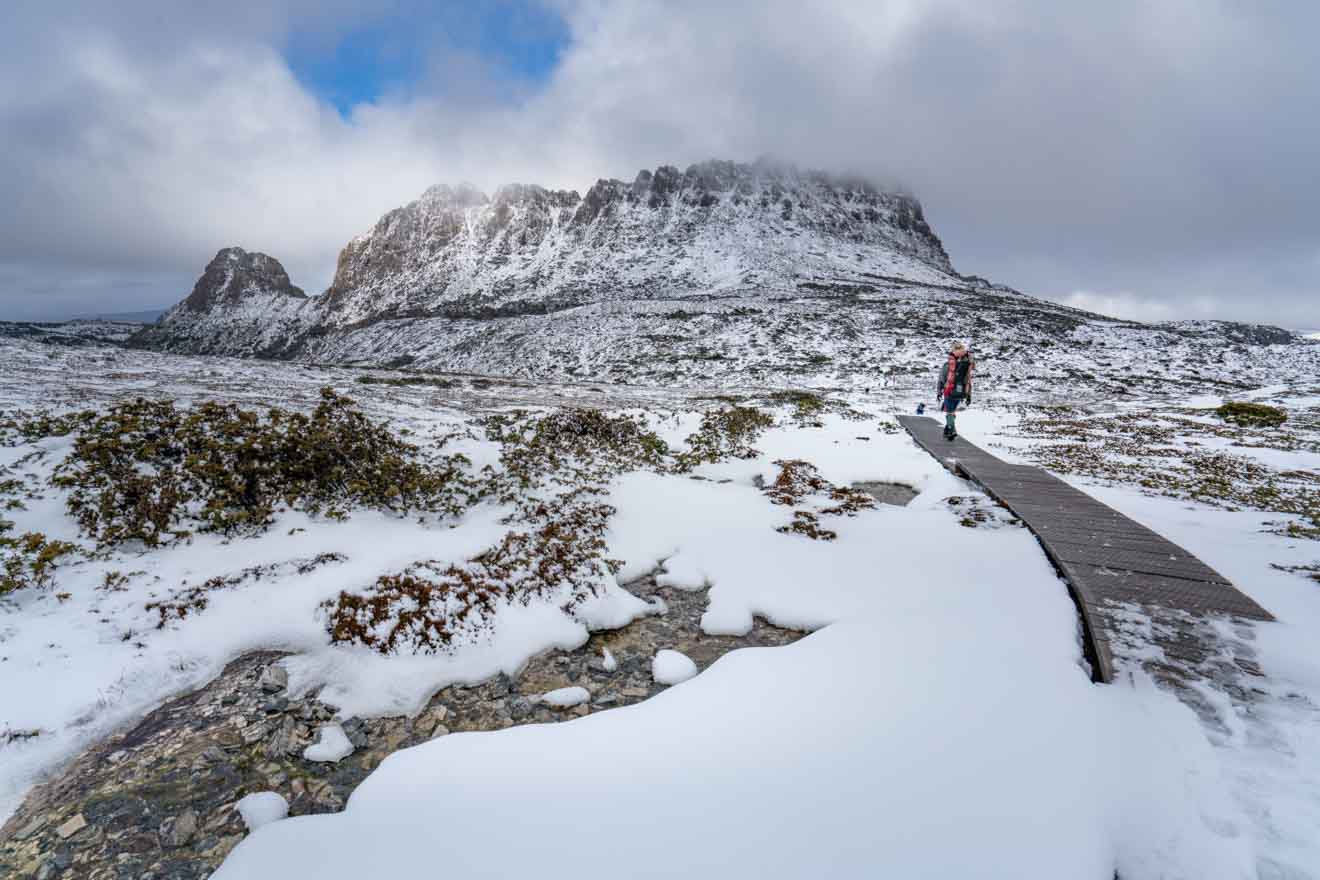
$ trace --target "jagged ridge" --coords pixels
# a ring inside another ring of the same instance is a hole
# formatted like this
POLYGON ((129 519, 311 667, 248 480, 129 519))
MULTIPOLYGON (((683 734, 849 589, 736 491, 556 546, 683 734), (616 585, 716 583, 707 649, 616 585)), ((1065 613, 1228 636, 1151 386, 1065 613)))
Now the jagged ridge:
POLYGON ((1288 343, 1288 331, 1222 325, 1150 327, 1077 312, 956 271, 914 197, 856 180, 764 161, 748 165, 711 161, 680 171, 670 165, 639 173, 631 183, 601 179, 586 194, 527 185, 502 186, 491 198, 468 185, 432 187, 417 200, 386 215, 342 250, 334 282, 322 297, 305 297, 273 258, 232 248, 218 253, 188 298, 131 341, 136 346, 172 351, 470 371, 507 375, 684 384, 876 384, 893 381, 954 335, 972 338, 982 352, 998 351, 1029 382, 1041 349, 1058 343, 1183 349, 1288 343))

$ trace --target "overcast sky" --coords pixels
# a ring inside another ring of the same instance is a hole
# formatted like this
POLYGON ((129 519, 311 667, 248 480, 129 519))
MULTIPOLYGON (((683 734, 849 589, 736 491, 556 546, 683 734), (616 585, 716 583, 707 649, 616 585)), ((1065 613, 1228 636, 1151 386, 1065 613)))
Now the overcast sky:
POLYGON ((167 306, 182 298, 215 251, 232 244, 275 255, 309 293, 325 289, 343 243, 435 182, 470 181, 488 190, 513 180, 585 190, 599 176, 631 178, 641 167, 763 155, 900 182, 919 197, 957 267, 1038 295, 1135 318, 1220 317, 1313 328, 1320 320, 1320 4, 1263 0, 1075 3, 951 0, 579 2, 575 0, 469 3, 230 0, 222 4, 5 0, 0 24, 0 318, 42 318, 167 306))

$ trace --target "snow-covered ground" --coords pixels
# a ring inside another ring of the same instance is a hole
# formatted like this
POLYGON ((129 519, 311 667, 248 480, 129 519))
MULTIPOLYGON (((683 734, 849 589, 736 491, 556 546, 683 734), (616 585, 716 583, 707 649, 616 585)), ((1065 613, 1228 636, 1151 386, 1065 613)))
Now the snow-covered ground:
MULTIPOLYGON (((699 467, 698 477, 635 471, 612 481, 608 556, 625 561, 616 582, 570 617, 557 602, 500 608, 491 637, 442 656, 383 658, 364 649, 330 645, 318 603, 419 559, 462 561, 501 536, 503 508, 483 504, 456 521, 401 519, 358 510, 345 523, 286 513, 264 536, 227 541, 212 535, 150 553, 123 552, 61 569, 56 587, 0 599, 0 730, 40 733, 0 742, 0 816, 10 813, 30 785, 78 749, 178 692, 208 680, 231 658, 254 647, 288 649, 291 691, 318 686, 343 715, 411 711, 440 686, 513 670, 541 650, 582 644, 591 628, 617 626, 652 609, 619 586, 660 565, 664 584, 710 591, 703 627, 709 633, 746 632, 755 616, 813 633, 788 648, 739 650, 647 702, 562 723, 448 736, 392 755, 353 795, 344 813, 271 820, 237 847, 217 878, 453 876, 842 876, 1072 878, 1320 877, 1320 587, 1272 566, 1315 564, 1320 544, 1261 530, 1279 515, 1221 510, 1079 479, 1080 486, 1201 556, 1280 618, 1253 631, 1263 677, 1249 709, 1210 692, 1223 717, 1207 721, 1131 663, 1113 686, 1092 685, 1083 659, 1075 607, 1035 541, 1023 528, 964 528, 946 499, 977 494, 894 429, 886 414, 915 406, 905 393, 855 400, 872 415, 861 423, 827 415, 821 428, 793 426, 787 417, 756 441, 759 457, 699 467), (900 481, 920 491, 913 503, 829 520, 833 543, 777 531, 792 514, 758 489, 788 457, 809 460, 829 482, 900 481), (159 628, 145 604, 216 575, 231 575, 262 565, 268 573, 213 594, 205 611, 159 628), (295 563, 331 551, 347 557, 300 576, 295 563), (118 590, 98 589, 111 569, 130 575, 118 590)), ((501 392, 470 385, 455 391, 354 385, 352 373, 299 366, 78 351, 47 359, 39 346, 7 347, 0 407, 92 405, 123 394, 305 405, 328 382, 420 437, 464 427, 501 392)), ((1027 460, 1016 411, 976 408, 960 415, 960 432, 1008 457, 1027 460)), ((676 445, 697 425, 696 400, 658 390, 628 389, 629 406, 649 401, 651 425, 676 445)), ((78 538, 54 489, 6 517, 55 537, 78 538)), ((581 388, 523 386, 503 393, 583 404, 610 400, 581 388)), ((479 466, 496 462, 497 447, 473 434, 455 445, 479 466)), ((1290 452, 1286 467, 1320 469, 1320 453, 1290 452)), ((69 441, 41 440, 49 469, 69 441)), ((31 448, 0 448, 6 466, 31 448)))

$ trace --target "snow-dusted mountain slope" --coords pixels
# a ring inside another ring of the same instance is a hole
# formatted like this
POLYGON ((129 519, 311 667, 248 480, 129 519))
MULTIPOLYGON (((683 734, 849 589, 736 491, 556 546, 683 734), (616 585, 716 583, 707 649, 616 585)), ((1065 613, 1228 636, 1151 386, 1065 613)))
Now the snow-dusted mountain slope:
POLYGON ((288 355, 292 344, 317 322, 319 303, 294 286, 279 261, 262 253, 251 253, 232 247, 221 250, 206 268, 188 297, 165 313, 156 324, 138 333, 131 343, 168 350, 261 357, 288 355))
POLYGON ((616 180, 599 180, 585 195, 517 184, 500 188, 491 199, 470 187, 433 186, 420 199, 383 217, 371 232, 350 242, 341 255, 336 277, 326 296, 327 323, 339 327, 391 315, 477 316, 552 309, 561 306, 753 287, 792 289, 799 281, 857 281, 885 276, 936 284, 958 283, 942 246, 925 221, 919 204, 908 195, 880 191, 870 184, 764 163, 707 162, 682 172, 670 166, 640 172, 631 184, 616 180))
POLYGON ((142 329, 142 322, 108 319, 75 319, 66 321, 50 322, 16 321, 0 321, 0 339, 28 339, 51 345, 71 346, 94 345, 123 342, 142 329))
MULTIPOLYGON (((189 297, 132 340, 132 345, 164 351, 282 358, 547 378, 692 385, 800 385, 877 386, 925 374, 950 337, 969 338, 982 363, 1001 377, 1043 389, 1069 382, 1120 393, 1135 382, 1179 387, 1190 368, 1201 381, 1268 382, 1281 356, 1270 347, 1303 343, 1289 331, 1215 322, 1185 322, 1154 327, 1088 314, 957 273, 915 198, 859 181, 767 162, 748 165, 711 161, 681 171, 669 166, 639 173, 632 183, 602 179, 584 195, 526 185, 503 186, 491 198, 469 186, 435 186, 411 204, 386 214, 372 230, 343 248, 333 285, 319 297, 303 296, 274 258, 230 248, 218 253, 189 297)), ((1308 345, 1287 363, 1315 365, 1320 352, 1308 345)))

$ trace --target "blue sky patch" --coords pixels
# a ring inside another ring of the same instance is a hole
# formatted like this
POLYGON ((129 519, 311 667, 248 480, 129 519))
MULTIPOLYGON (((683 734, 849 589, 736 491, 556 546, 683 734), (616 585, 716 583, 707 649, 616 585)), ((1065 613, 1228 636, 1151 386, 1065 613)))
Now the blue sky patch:
POLYGON ((406 3, 405 8, 377 18, 326 39, 292 39, 284 54, 297 79, 316 96, 334 105, 344 117, 358 104, 375 102, 388 95, 407 96, 419 88, 444 92, 444 59, 459 55, 478 61, 485 72, 497 83, 536 86, 549 78, 569 37, 567 25, 555 12, 535 0, 496 0, 470 4, 406 3))

